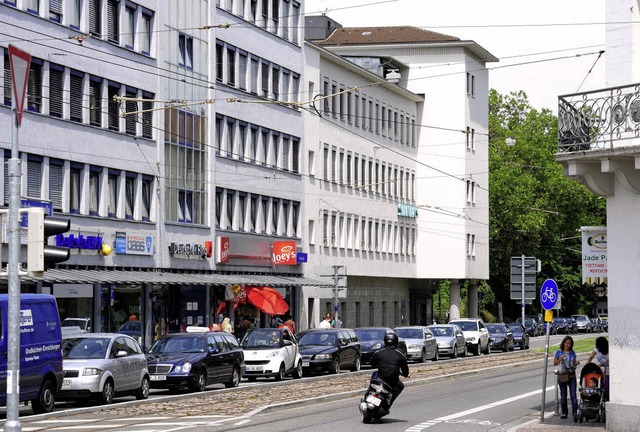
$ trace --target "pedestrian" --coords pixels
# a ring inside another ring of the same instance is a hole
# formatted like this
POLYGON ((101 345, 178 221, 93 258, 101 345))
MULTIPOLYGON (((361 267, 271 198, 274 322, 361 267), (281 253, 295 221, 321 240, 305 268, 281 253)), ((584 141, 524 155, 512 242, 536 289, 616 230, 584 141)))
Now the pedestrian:
POLYGON ((319 328, 324 329, 329 329, 332 327, 331 322, 331 314, 327 313, 324 317, 324 319, 320 322, 319 327, 319 328))
POLYGON ((222 322, 222 331, 226 332, 231 333, 233 328, 231 324, 230 319, 227 317, 225 317, 222 322))
POLYGON ((292 333, 295 334, 295 324, 293 320, 289 318, 284 323, 279 325, 278 328, 279 329, 285 327, 289 328, 292 333))
POLYGON ((134 314, 133 314, 129 317, 129 321, 137 321, 137 316, 134 314))
POLYGON ((607 402, 609 399, 609 347, 608 341, 605 336, 601 336, 595 339, 595 347, 589 356, 586 363, 591 363, 595 358, 595 362, 602 368, 604 375, 604 398, 607 402))
POLYGON ((561 419, 566 419, 568 414, 567 399, 567 391, 569 391, 572 405, 572 411, 574 422, 578 421, 577 413, 578 405, 576 390, 576 378, 575 369, 580 363, 573 348, 574 341, 571 336, 567 335, 562 341, 559 348, 554 355, 554 366, 558 367, 557 381, 561 392, 561 419))
POLYGON ((598 315, 596 319, 596 331, 599 333, 603 331, 602 326, 602 319, 600 315, 598 315))

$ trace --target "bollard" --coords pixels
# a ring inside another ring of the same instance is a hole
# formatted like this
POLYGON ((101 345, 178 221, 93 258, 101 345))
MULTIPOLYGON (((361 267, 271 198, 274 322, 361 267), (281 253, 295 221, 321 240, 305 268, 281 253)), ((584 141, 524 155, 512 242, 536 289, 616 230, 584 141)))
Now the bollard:
POLYGON ((555 416, 560 415, 559 407, 559 403, 558 396, 559 386, 557 380, 557 379, 558 369, 554 370, 554 376, 556 376, 555 383, 555 416))

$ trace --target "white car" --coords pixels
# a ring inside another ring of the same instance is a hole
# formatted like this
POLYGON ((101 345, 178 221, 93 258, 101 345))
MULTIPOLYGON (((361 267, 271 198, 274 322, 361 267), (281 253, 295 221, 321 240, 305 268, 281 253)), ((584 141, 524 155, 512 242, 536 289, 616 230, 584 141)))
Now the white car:
POLYGON ((490 352, 490 336, 482 319, 476 318, 461 318, 459 319, 451 320, 448 324, 454 324, 460 327, 464 335, 468 350, 475 355, 479 355, 480 353, 489 354, 490 352))
POLYGON ((277 380, 283 380, 286 375, 292 374, 294 378, 301 378, 303 373, 302 360, 296 338, 287 327, 277 329, 273 328, 258 328, 249 330, 242 339, 240 344, 243 350, 246 368, 244 376, 253 382, 259 377, 273 377, 277 380))

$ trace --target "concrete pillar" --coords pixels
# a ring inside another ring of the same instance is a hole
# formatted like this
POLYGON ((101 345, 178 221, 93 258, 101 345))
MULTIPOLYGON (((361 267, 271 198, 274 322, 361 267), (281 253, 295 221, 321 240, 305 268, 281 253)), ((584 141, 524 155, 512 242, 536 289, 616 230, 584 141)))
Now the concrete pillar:
POLYGON ((460 300, 461 302, 460 287, 459 280, 452 278, 450 288, 450 301, 449 320, 457 319, 460 318, 460 300))
POLYGON ((478 289, 476 280, 470 280, 468 288, 468 303, 467 305, 468 317, 473 318, 478 318, 478 289))

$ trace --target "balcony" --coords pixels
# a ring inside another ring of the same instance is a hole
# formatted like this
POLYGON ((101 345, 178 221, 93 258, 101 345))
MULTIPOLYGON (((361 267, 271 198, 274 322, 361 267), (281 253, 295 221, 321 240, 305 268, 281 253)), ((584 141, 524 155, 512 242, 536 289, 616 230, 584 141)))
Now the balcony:
POLYGON ((613 150, 640 145, 640 83, 625 86, 615 87, 593 91, 559 96, 558 109, 558 153, 583 152, 593 150, 613 150))

